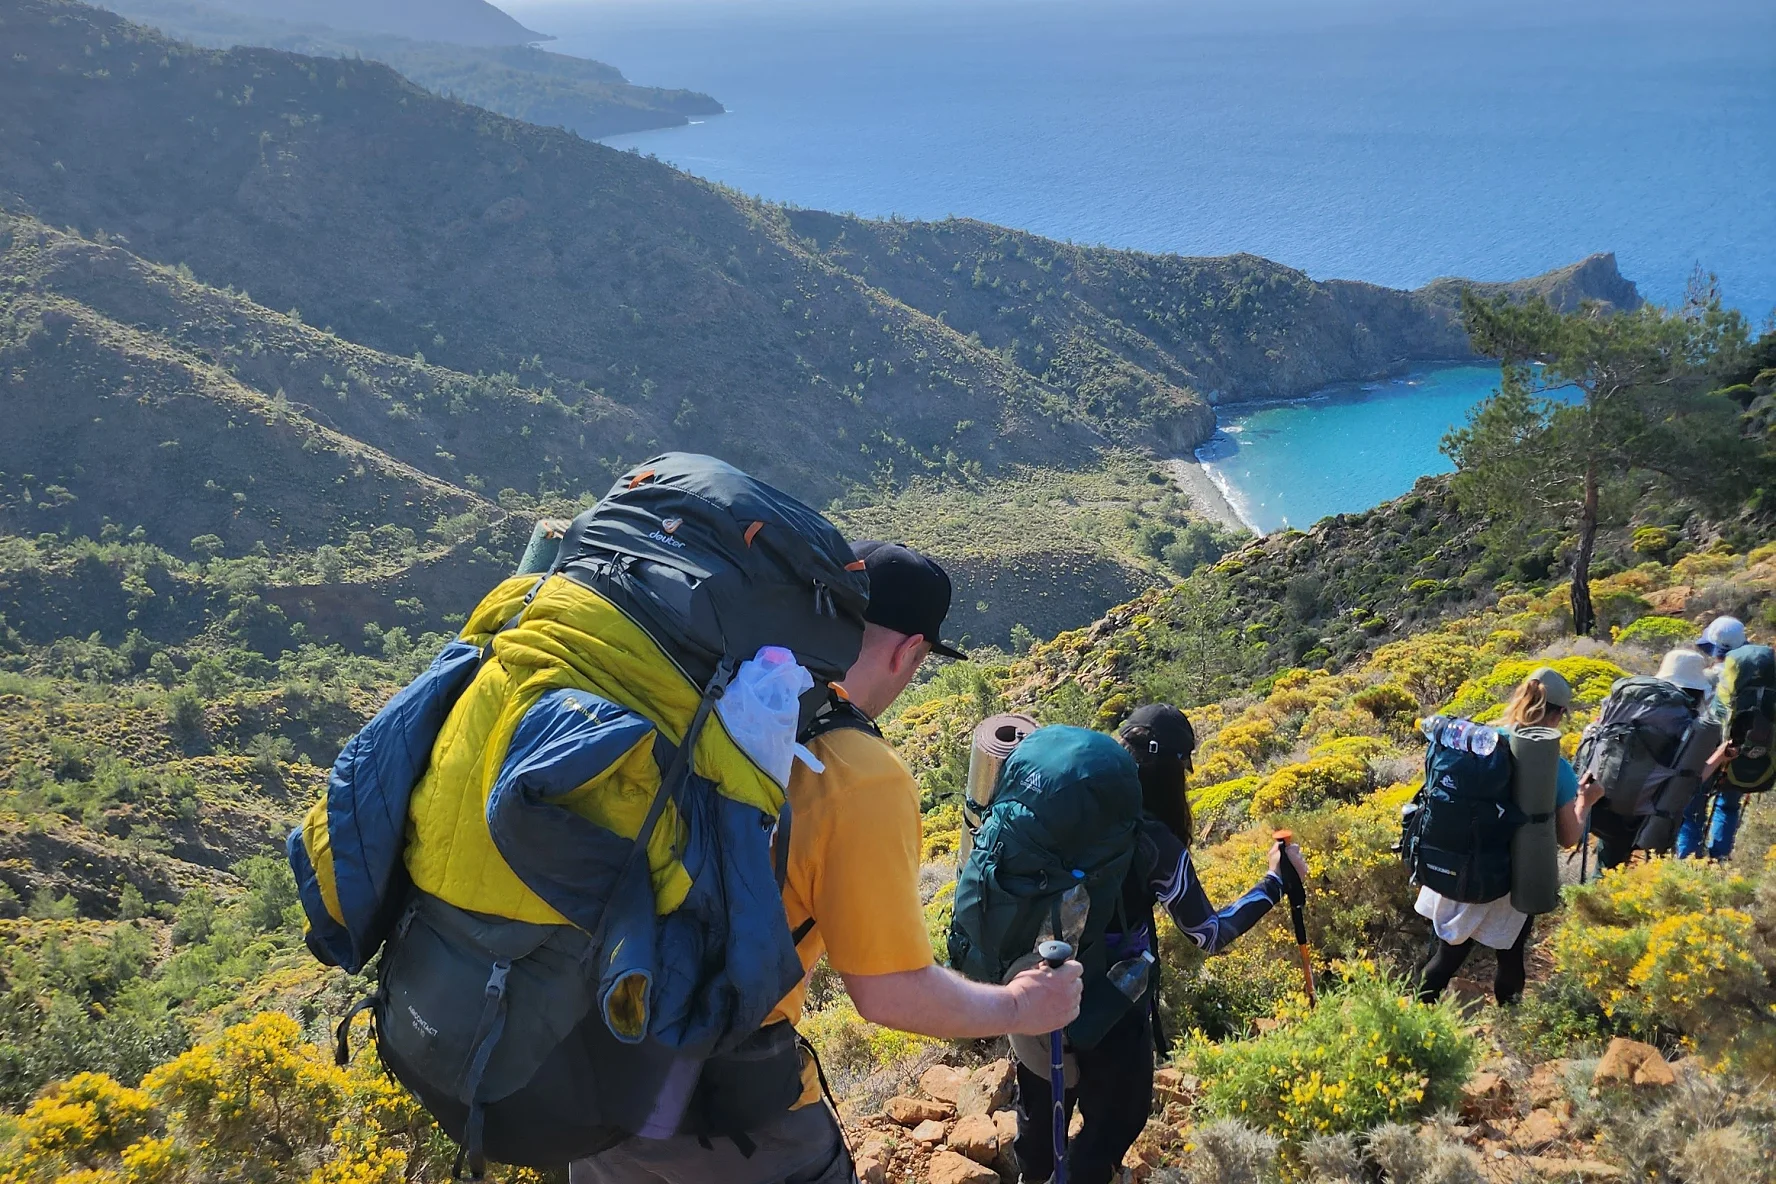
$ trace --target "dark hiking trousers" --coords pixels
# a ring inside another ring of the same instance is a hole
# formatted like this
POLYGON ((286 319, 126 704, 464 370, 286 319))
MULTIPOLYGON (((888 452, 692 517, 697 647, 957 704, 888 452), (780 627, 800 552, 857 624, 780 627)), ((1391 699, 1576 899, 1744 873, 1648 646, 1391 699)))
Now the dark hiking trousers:
POLYGON ((1597 839, 1596 867, 1598 872, 1625 865, 1635 849, 1634 843, 1640 824, 1637 820, 1624 819, 1610 810, 1602 807, 1592 810, 1589 818, 1590 834, 1597 839))
POLYGON ((748 1156, 731 1140, 722 1137, 705 1140, 683 1135, 663 1140, 632 1138, 599 1155, 570 1164, 569 1184, 855 1184, 855 1171, 841 1132, 830 1108, 822 1102, 792 1110, 763 1127, 749 1132, 753 1148, 748 1156))
MULTIPOLYGON (((1076 1105, 1084 1120, 1080 1135, 1068 1144, 1068 1184, 1107 1184, 1119 1174, 1123 1157, 1143 1129, 1151 1111, 1154 1047, 1148 1007, 1139 1005, 1113 1026, 1095 1048, 1072 1052, 1078 1069, 1077 1085, 1064 1099, 1069 1123, 1076 1105)), ((1054 1169, 1052 1102, 1047 1066, 1038 1069, 1018 1063, 1018 1135, 1015 1152, 1022 1180, 1034 1182, 1051 1178, 1054 1169)))
MULTIPOLYGON (((1430 952, 1419 973, 1421 985, 1418 998, 1423 1002, 1432 1002, 1439 998, 1477 944, 1472 940, 1454 946, 1432 933, 1430 952)), ((1497 963, 1494 981, 1494 992, 1497 1002, 1502 1005, 1514 1005, 1520 1000, 1526 981, 1526 952, 1533 925, 1533 918, 1527 918, 1519 936, 1511 949, 1495 951, 1497 963)))

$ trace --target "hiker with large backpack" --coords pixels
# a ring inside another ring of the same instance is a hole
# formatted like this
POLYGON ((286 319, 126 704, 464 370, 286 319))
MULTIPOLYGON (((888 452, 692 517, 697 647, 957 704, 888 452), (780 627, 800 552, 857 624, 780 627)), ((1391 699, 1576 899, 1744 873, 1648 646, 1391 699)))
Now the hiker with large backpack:
MULTIPOLYGON (((355 974, 377 958, 377 990, 362 1002, 380 1059, 461 1146, 458 1167, 479 1176, 488 1160, 550 1169, 627 1144, 691 1139, 755 1154, 759 1182, 795 1175, 770 1155, 787 1154, 815 1180, 850 1176, 834 1119, 817 1111, 775 1134, 804 1093, 804 1059, 790 1024, 766 1022, 808 972, 783 904, 791 852, 798 844, 791 770, 821 759, 797 740, 832 703, 830 685, 862 669, 868 711, 925 656, 930 640, 892 637, 873 624, 867 562, 814 510, 712 457, 668 453, 633 469, 567 529, 547 572, 504 580, 470 614, 459 638, 351 740, 288 846, 314 954, 355 974)), ((975 1016, 982 1033, 1073 1014, 1078 970, 1042 972, 1008 990, 959 985, 957 1010, 975 1016)), ((339 1025, 338 1059, 350 1056, 351 1014, 339 1025)))
MULTIPOLYGON (((1527 978, 1525 960, 1534 916, 1517 908, 1513 890, 1513 859, 1513 839, 1533 820, 1516 805, 1513 794, 1512 732, 1558 728, 1572 706, 1572 690, 1566 679, 1551 667, 1536 669, 1516 688, 1496 729, 1441 718, 1427 751, 1425 785, 1408 812, 1402 849, 1421 887, 1414 909, 1431 924, 1430 947, 1418 973, 1421 1001, 1438 999, 1477 944, 1495 951, 1494 995, 1499 1005, 1512 1005, 1520 999, 1527 978)), ((1574 848, 1584 835, 1584 818, 1601 795, 1600 786, 1582 786, 1571 764, 1561 757, 1555 770, 1554 825, 1557 843, 1574 848)))
POLYGON ((1590 818, 1590 835, 1597 837, 1597 864, 1601 871, 1626 864, 1635 852, 1664 853, 1673 849, 1683 819, 1706 784, 1705 763, 1719 741, 1719 730, 1701 714, 1711 689, 1705 656, 1690 646, 1665 653, 1656 675, 1618 679, 1601 705, 1597 720, 1586 729, 1578 750, 1578 766, 1584 775, 1601 783, 1605 794, 1590 818))
POLYGON ((1716 662, 1711 672, 1716 690, 1707 710, 1708 718, 1722 729, 1721 748, 1711 759, 1703 790, 1691 801, 1677 835, 1676 852, 1680 858, 1705 856, 1716 861, 1730 859, 1747 795, 1768 791, 1776 781, 1776 756, 1772 755, 1771 720, 1776 711, 1776 657, 1768 646, 1748 646, 1745 628, 1738 619, 1726 615, 1711 621, 1695 648, 1716 662))
MULTIPOLYGON (((1183 933, 1208 954, 1220 951, 1259 921, 1283 896, 1279 864, 1286 858, 1306 877, 1298 848, 1273 848, 1270 870, 1250 892, 1224 909, 1214 909, 1196 876, 1189 852, 1192 828, 1185 782, 1196 742, 1187 718, 1174 707, 1154 704, 1137 709, 1117 738, 1079 728, 1055 726, 1035 730, 1011 751, 959 876, 950 943, 951 964, 977 980, 995 982, 1033 961, 1039 939, 1058 936, 1074 946, 1087 975, 1080 1015, 1065 1031, 1063 1124, 1077 1107, 1084 1124, 1066 1152, 1067 1184, 1108 1184, 1151 1114, 1157 980, 1154 905, 1163 905, 1183 933)), ((1016 1156, 1022 1180, 1041 1181, 1055 1176, 1049 1041, 1014 1035, 1018 1106, 1016 1156)))
MULTIPOLYGON (((865 1021, 944 1039, 1046 1032, 1070 1022, 1078 1011, 1081 969, 1077 963, 1027 970, 1006 984, 979 985, 935 963, 920 898, 921 828, 918 785, 874 723, 909 684, 928 654, 963 660, 965 654, 940 639, 951 596, 950 581, 938 563, 904 545, 861 541, 854 549, 870 580, 861 653, 800 735, 813 760, 798 764, 789 781, 788 802, 793 823, 783 871, 782 901, 801 966, 808 973, 824 955, 865 1021)), ((823 1099, 817 1064, 808 1051, 797 1087, 773 1114, 729 1139, 701 1137, 695 1130, 664 1140, 631 1140, 571 1165, 571 1184, 841 1184, 854 1176, 839 1127, 823 1099)), ((793 1049, 807 985, 805 975, 768 1015, 763 1030, 793 1049)))

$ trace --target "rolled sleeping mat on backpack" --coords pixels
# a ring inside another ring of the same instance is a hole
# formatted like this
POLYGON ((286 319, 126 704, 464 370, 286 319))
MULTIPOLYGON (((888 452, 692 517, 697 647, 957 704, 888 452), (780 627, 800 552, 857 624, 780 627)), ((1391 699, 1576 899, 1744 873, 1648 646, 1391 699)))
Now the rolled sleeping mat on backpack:
POLYGON ((983 820, 986 808, 991 804, 1000 771, 1006 760, 1019 743, 1039 726, 1033 718, 1024 714, 1006 713, 992 716, 982 721, 973 732, 963 809, 964 825, 958 860, 965 861, 972 846, 972 836, 983 820))
POLYGON ((1679 751, 1670 775, 1647 802, 1644 816, 1634 842, 1635 849, 1662 853, 1673 846, 1677 829, 1686 810, 1701 787, 1701 774, 1710 756, 1721 743, 1722 729, 1718 722, 1700 718, 1692 725, 1679 751))
POLYGON ((550 570, 558 556, 562 539, 571 523, 569 519, 543 518, 536 522, 528 543, 514 575, 541 574, 550 570))
POLYGON ((1560 755, 1560 734, 1552 728, 1530 727, 1512 729, 1508 736, 1514 764, 1512 788, 1513 803, 1530 819, 1514 832, 1511 843, 1511 903, 1514 908, 1531 916, 1551 912, 1559 903, 1558 844, 1555 821, 1560 755))

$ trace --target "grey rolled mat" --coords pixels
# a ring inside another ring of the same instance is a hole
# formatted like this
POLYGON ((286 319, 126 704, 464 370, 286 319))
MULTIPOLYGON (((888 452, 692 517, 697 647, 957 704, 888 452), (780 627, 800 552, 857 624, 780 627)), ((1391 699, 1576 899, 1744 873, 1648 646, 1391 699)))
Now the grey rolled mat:
POLYGON ((1643 820, 1634 840, 1636 849, 1663 853, 1671 848, 1685 811, 1701 788, 1701 774, 1709 757, 1723 739, 1720 723, 1700 718, 1691 724, 1665 781, 1643 806, 1643 820))
POLYGON ((549 570, 558 556, 561 542, 571 522, 567 519, 545 518, 537 522, 514 575, 541 574, 549 570))
POLYGON ((1514 761, 1512 793, 1516 806, 1531 818, 1513 834, 1511 853, 1511 904, 1516 909, 1531 916, 1551 912, 1559 903, 1558 844, 1554 814, 1557 794, 1561 735, 1554 729, 1538 727, 1513 728, 1508 737, 1514 761))
POLYGON ((972 846, 973 833, 979 828, 991 803, 1001 768, 1015 747, 1040 725, 1028 715, 1007 713, 993 716, 982 721, 973 732, 965 796, 962 806, 964 826, 957 862, 965 861, 972 846))

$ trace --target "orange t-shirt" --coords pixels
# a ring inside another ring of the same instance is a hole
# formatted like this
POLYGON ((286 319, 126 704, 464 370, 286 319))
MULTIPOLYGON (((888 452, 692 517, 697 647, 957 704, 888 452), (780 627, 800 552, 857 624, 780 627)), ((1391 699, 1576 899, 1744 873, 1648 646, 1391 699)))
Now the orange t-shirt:
MULTIPOLYGON (((810 971, 823 954, 841 975, 879 975, 920 970, 935 963, 920 900, 921 826, 918 784, 887 743, 856 728, 839 728, 815 739, 809 747, 826 767, 819 775, 797 762, 787 792, 792 812, 790 854, 783 896, 790 929, 794 932, 812 917, 814 925, 798 946, 804 971, 810 971)), ((808 981, 805 977, 779 1004, 765 1022, 800 1021, 808 981)))

